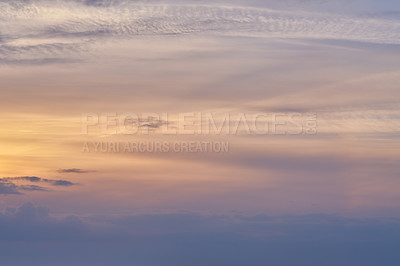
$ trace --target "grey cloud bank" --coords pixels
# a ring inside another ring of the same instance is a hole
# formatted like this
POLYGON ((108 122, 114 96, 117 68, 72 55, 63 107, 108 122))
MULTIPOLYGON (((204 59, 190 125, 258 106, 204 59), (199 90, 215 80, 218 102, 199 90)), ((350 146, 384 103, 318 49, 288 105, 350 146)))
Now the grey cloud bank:
POLYGON ((1 261, 7 265, 72 265, 178 265, 284 265, 345 265, 352 266, 389 264, 399 258, 395 249, 400 230, 400 221, 395 219, 355 219, 320 214, 300 216, 287 216, 273 217, 262 215, 248 217, 239 215, 225 216, 202 215, 190 213, 178 213, 151 215, 97 216, 85 217, 69 216, 65 218, 55 218, 50 215, 48 209, 27 203, 17 209, 9 208, 0 214, 0 231, 2 235, 0 242, 1 261))

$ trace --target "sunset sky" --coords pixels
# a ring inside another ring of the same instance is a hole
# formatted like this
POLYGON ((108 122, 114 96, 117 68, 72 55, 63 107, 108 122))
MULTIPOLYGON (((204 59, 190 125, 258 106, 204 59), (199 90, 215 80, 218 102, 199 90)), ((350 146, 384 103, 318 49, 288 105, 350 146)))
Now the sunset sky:
POLYGON ((397 265, 400 258, 396 249, 400 234, 400 2, 396 0, 263 0, 184 1, 64 0, 0 0, 0 201, 0 265, 132 265, 136 266, 327 265, 356 266, 397 265), (255 128, 269 125, 265 133, 246 130, 246 122, 238 123, 235 131, 203 132, 208 122, 204 118, 211 114, 216 124, 222 124, 228 113, 231 130, 242 115, 249 121, 258 115, 255 128), (191 143, 228 144, 230 149, 223 152, 186 150, 181 147, 191 143), (133 143, 175 145, 179 150, 123 150, 124 146, 133 143), (186 120, 195 133, 183 132, 181 114, 188 114, 186 120), (293 123, 272 126, 277 116, 284 123, 295 116, 293 123), (136 127, 137 132, 129 134, 122 129, 136 127), (121 144, 119 151, 109 146, 121 144), (166 134, 165 128, 176 132, 166 134))

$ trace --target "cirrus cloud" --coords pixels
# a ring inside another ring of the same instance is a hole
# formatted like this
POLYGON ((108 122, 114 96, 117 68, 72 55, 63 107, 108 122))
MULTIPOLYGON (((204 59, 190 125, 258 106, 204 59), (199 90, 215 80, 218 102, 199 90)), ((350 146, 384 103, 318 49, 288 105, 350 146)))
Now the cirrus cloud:
POLYGON ((240 2, 234 4, 207 2, 176 2, 164 3, 156 1, 145 2, 135 1, 62 1, 55 2, 42 0, 35 1, 0 1, 0 19, 5 25, 0 33, 0 64, 48 64, 65 62, 69 63, 87 59, 85 55, 95 53, 106 43, 141 37, 165 38, 169 36, 205 35, 223 35, 241 37, 305 39, 329 39, 355 41, 371 43, 400 44, 400 25, 397 20, 390 20, 381 16, 366 16, 301 10, 297 12, 290 10, 269 8, 274 6, 271 2, 256 7, 240 2))

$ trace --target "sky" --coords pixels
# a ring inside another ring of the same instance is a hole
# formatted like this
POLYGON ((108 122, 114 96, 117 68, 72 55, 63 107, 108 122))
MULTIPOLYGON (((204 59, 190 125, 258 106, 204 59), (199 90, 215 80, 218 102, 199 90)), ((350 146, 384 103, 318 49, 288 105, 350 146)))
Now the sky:
POLYGON ((314 0, 190 1, 58 0, 0 0, 0 182, 0 265, 133 265, 142 266, 193 265, 397 265, 399 255, 395 248, 400 230, 400 3, 393 0, 314 0))

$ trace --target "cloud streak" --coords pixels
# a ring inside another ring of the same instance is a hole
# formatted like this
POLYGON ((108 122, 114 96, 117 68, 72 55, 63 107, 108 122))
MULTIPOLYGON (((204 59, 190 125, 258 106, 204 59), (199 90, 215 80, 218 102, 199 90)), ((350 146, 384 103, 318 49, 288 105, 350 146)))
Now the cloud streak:
POLYGON ((84 170, 75 168, 72 168, 68 169, 60 169, 56 171, 59 173, 89 173, 94 172, 96 171, 90 170, 84 170))
POLYGON ((37 177, 35 176, 23 176, 19 177, 6 177, 0 178, 0 194, 10 194, 19 195, 24 194, 19 191, 49 191, 49 189, 45 187, 41 186, 28 184, 24 184, 20 185, 21 184, 17 184, 21 182, 36 183, 40 183, 49 184, 52 186, 60 186, 67 187, 72 186, 77 184, 64 180, 57 180, 37 177))

